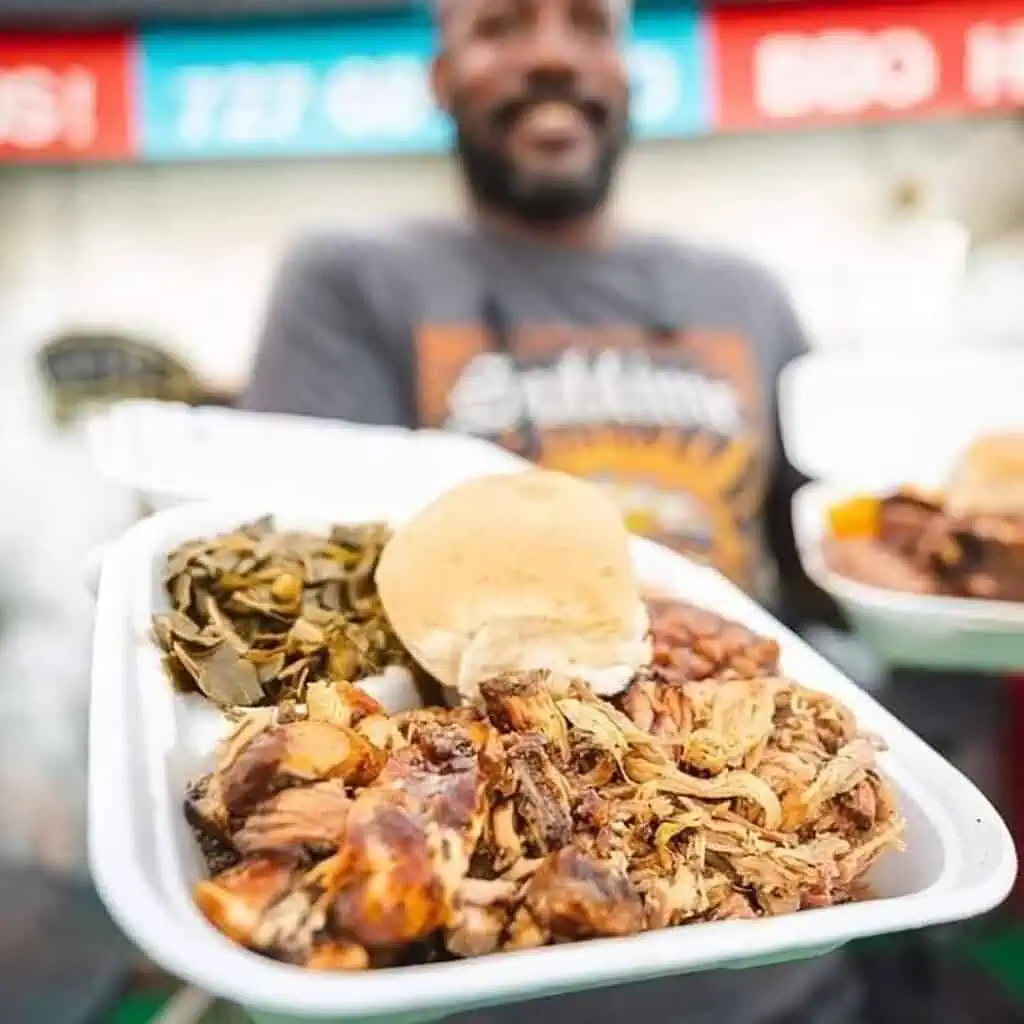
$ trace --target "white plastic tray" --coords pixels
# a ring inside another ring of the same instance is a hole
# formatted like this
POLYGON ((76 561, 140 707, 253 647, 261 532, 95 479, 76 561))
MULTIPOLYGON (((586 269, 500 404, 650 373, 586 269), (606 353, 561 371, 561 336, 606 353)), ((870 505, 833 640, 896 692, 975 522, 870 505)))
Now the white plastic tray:
MULTIPOLYGON (((802 682, 837 695, 851 707, 864 727, 883 735, 891 747, 883 762, 909 821, 907 854, 885 857, 871 879, 876 900, 771 919, 694 925, 622 939, 595 941, 466 961, 350 975, 311 972, 265 959, 232 944, 204 921, 192 903, 191 889, 201 872, 200 859, 180 810, 185 781, 209 767, 222 722, 209 704, 173 693, 162 674, 158 655, 149 638, 150 615, 165 604, 158 581, 166 552, 187 539, 230 529, 271 509, 251 504, 228 507, 207 504, 179 506, 138 524, 106 554, 100 581, 94 650, 90 748, 90 862, 97 889, 116 920, 145 953, 169 971, 203 989, 246 1006, 264 1021, 398 1017, 404 1021, 438 1018, 463 1009, 660 976, 723 967, 741 967, 819 954, 858 937, 915 928, 979 915, 1000 903, 1010 891, 1017 867, 1011 836, 993 808, 970 782, 847 679, 718 574, 644 541, 635 541, 636 564, 643 581, 734 618, 781 641, 784 670, 802 682)), ((275 509, 281 526, 314 529, 335 521, 403 517, 412 508, 357 492, 347 502, 319 512, 275 509)))
POLYGON ((882 659, 892 665, 1014 673, 1024 671, 1024 603, 921 595, 901 593, 853 581, 829 569, 822 554, 829 507, 854 493, 847 488, 822 484, 808 484, 794 495, 793 516, 798 549, 806 574, 835 599, 858 632, 882 659))
POLYGON ((471 437, 436 431, 361 425, 341 421, 151 401, 126 401, 110 406, 88 419, 88 437, 94 462, 102 476, 135 492, 154 510, 193 500, 271 500, 279 493, 299 493, 320 498, 325 504, 345 500, 353 480, 374 479, 399 481, 406 493, 426 492, 452 484, 469 475, 519 468, 524 461, 492 444, 471 437))

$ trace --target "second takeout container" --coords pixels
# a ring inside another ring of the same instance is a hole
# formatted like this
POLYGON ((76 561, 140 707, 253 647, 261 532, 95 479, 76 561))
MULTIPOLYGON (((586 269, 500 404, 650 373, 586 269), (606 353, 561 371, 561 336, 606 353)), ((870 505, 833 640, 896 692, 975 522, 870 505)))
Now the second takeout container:
POLYGON ((987 432, 1024 431, 1024 353, 997 351, 916 354, 901 359, 890 352, 841 356, 813 353, 789 365, 780 379, 779 407, 783 443, 792 465, 814 481, 797 492, 793 505, 793 521, 800 558, 808 576, 835 599, 857 633, 890 665, 989 672, 1024 671, 1024 603, 905 594, 859 583, 833 572, 825 563, 823 548, 829 506, 855 495, 883 495, 906 483, 934 489, 943 486, 956 460, 974 439, 987 432))
POLYGON ((308 417, 140 400, 116 403, 92 415, 88 421, 89 446, 94 463, 103 477, 135 493, 149 509, 158 510, 192 500, 273 500, 276 495, 294 493, 321 500, 322 504, 346 500, 356 483, 372 479, 378 487, 397 486, 412 500, 473 475, 517 469, 527 464, 522 459, 486 441, 448 432, 368 425, 308 417))
POLYGON ((836 599, 861 637, 890 664, 937 669, 1015 673, 1024 668, 1024 603, 908 594, 860 583, 831 570, 825 562, 822 544, 829 508, 850 495, 849 490, 813 483, 802 488, 794 498, 794 526, 802 563, 809 577, 836 599))
POLYGON ((1015 852, 1005 825, 975 786, 855 685, 719 574, 648 542, 634 540, 635 564, 644 583, 738 620, 781 643, 783 671, 805 684, 838 696, 854 711, 863 727, 883 736, 891 748, 881 758, 908 820, 907 853, 886 856, 870 877, 876 899, 769 919, 696 924, 619 939, 597 940, 463 961, 352 974, 313 972, 266 959, 235 945, 208 924, 194 906, 190 890, 203 871, 200 857, 181 810, 185 781, 212 766, 213 748, 224 728, 220 713, 201 699, 176 694, 166 680, 148 630, 152 613, 167 607, 160 583, 166 553, 185 540, 219 533, 273 510, 283 528, 322 529, 332 521, 399 520, 414 510, 411 502, 370 490, 352 490, 347 501, 316 509, 250 503, 181 505, 135 525, 105 556, 97 602, 91 717, 89 837, 91 870, 99 893, 116 921, 153 961, 194 985, 246 1007, 258 1021, 430 1020, 468 1009, 673 974, 768 964, 820 954, 854 939, 982 915, 1006 898, 1016 873, 1015 852))

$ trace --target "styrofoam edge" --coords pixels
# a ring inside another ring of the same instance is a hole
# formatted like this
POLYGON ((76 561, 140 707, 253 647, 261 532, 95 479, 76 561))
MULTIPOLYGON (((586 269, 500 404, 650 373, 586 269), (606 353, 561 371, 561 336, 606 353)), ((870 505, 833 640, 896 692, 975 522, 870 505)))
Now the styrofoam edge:
MULTIPOLYGON (((129 597, 119 563, 139 564, 135 546, 147 547, 160 535, 159 523, 152 519, 134 528, 111 552, 100 585, 92 726, 90 796, 90 860, 99 891, 122 927, 146 952, 188 981, 242 1003, 270 1011, 326 1016, 348 1013, 369 1015, 451 1007, 451 991, 460 992, 459 1004, 521 998, 592 983, 594 956, 605 962, 607 983, 671 972, 673 968, 693 969, 787 951, 809 950, 888 930, 914 928, 975 915, 999 904, 1009 891, 1017 868, 1010 836, 987 800, 914 735, 896 722, 887 732, 894 745, 913 752, 921 770, 930 762, 937 788, 950 772, 965 789, 972 814, 998 822, 1002 840, 998 862, 978 882, 952 887, 936 902, 933 889, 895 900, 806 912, 791 917, 749 922, 694 926, 630 938, 554 948, 528 954, 504 954, 491 960, 401 969, 401 986, 396 986, 391 972, 362 976, 323 976, 272 962, 238 948, 203 923, 197 912, 187 921, 172 916, 131 855, 134 842, 130 804, 107 798, 124 785, 127 720, 115 686, 101 681, 117 677, 112 655, 127 659, 125 622, 129 597), (701 953, 693 953, 698 934, 701 953)), ((208 506, 175 510, 179 528, 210 516, 208 506)), ((928 815, 935 800, 925 794, 915 793, 928 815)), ((953 842, 963 846, 965 837, 957 834, 953 842)), ((757 610, 775 629, 774 619, 757 610)), ((943 814, 935 819, 941 835, 943 814)))
POLYGON ((1024 630, 1024 602, 997 601, 979 598, 963 598, 909 594, 889 590, 845 578, 828 567, 823 556, 826 511, 830 505, 856 493, 837 485, 810 483, 799 489, 793 497, 793 518, 798 550, 805 570, 814 582, 839 599, 876 613, 887 612, 896 615, 911 615, 918 618, 940 620, 976 630, 1009 631, 1016 632, 1024 630))
MULTIPOLYGON (((401 979, 367 975, 330 976, 273 963, 268 968, 256 954, 245 952, 213 932, 209 938, 174 928, 174 922, 162 918, 159 903, 141 900, 137 920, 145 915, 145 930, 125 928, 140 948, 177 977, 230 1001, 261 1010, 305 1017, 382 1016, 419 1011, 453 1012, 481 1004, 522 1001, 540 996, 595 986, 595 960, 601 962, 600 984, 608 986, 677 972, 690 973, 709 966, 718 968, 784 952, 807 953, 878 934, 880 928, 869 915, 832 938, 813 918, 831 911, 804 911, 791 921, 780 917, 756 922, 760 930, 756 936, 741 922, 689 926, 703 931, 690 937, 711 949, 728 932, 743 932, 743 943, 731 942, 733 951, 728 960, 716 955, 683 957, 688 941, 668 930, 635 937, 628 958, 622 956, 621 940, 598 940, 528 952, 499 954, 500 965, 470 961, 401 969, 401 979), (789 939, 785 951, 780 946, 782 938, 789 939)), ((959 920, 976 912, 960 913, 955 903, 948 913, 905 925, 905 930, 959 920)))

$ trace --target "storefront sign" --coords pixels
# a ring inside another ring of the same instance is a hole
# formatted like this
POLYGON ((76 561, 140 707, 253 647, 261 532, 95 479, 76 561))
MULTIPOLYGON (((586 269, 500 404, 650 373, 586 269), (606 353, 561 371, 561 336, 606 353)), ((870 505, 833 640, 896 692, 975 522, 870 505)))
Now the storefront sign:
POLYGON ((965 95, 970 103, 979 110, 1024 107, 1024 4, 1002 3, 984 7, 967 27, 964 36, 962 79, 965 95))
MULTIPOLYGON (((134 35, 0 37, 0 161, 117 159, 184 160, 443 151, 449 144, 450 124, 431 102, 428 80, 433 28, 423 14, 345 15, 322 19, 158 27, 134 35)), ((781 130, 803 126, 946 116, 984 115, 1024 106, 1024 0, 865 3, 860 7, 834 0, 827 7, 765 4, 715 8, 638 6, 627 53, 632 82, 634 130, 640 139, 681 137, 717 131, 781 130)))
POLYGON ((776 128, 788 125, 842 123, 969 114, 1024 104, 1024 2, 1001 2, 963 5, 904 3, 858 7, 833 6, 776 10, 745 8, 720 10, 713 19, 714 48, 718 57, 717 126, 722 130, 776 128))
MULTIPOLYGON (((348 153, 437 151, 447 147, 451 127, 429 98, 429 61, 433 46, 431 25, 421 21, 338 19, 290 26, 160 29, 142 34, 140 51, 142 155, 158 159, 348 153)), ((697 12, 682 9, 638 20, 628 59, 634 83, 636 129, 641 136, 672 136, 708 130, 704 29, 697 12)))
POLYGON ((125 34, 108 34, 79 37, 54 37, 3 33, 0 37, 0 161, 103 160, 126 158, 132 153, 128 88, 130 41, 125 34))
POLYGON ((431 39, 427 25, 361 24, 340 19, 324 23, 310 22, 288 27, 165 29, 143 33, 140 43, 142 155, 159 159, 431 150, 445 145, 448 127, 430 102, 427 73, 431 39))

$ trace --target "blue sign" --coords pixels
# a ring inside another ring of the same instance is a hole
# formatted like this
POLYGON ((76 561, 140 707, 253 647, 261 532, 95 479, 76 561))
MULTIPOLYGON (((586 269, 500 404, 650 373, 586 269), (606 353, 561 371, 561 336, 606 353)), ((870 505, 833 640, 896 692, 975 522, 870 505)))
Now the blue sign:
POLYGON ((711 131, 713 127, 711 46, 708 36, 707 18, 693 8, 678 9, 636 14, 628 54, 632 86, 632 110, 635 133, 639 138, 665 138, 690 136, 711 131))
MULTIPOLYGON (((451 127, 431 101, 428 76, 433 42, 431 26, 419 19, 352 18, 240 26, 157 27, 141 33, 138 60, 142 157, 162 160, 441 151, 448 147, 451 127)), ((627 54, 634 86, 634 122, 639 137, 665 137, 694 134, 710 129, 709 72, 703 20, 696 11, 682 9, 637 16, 627 54)))

